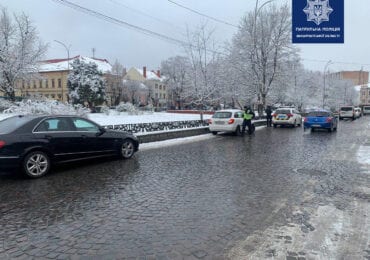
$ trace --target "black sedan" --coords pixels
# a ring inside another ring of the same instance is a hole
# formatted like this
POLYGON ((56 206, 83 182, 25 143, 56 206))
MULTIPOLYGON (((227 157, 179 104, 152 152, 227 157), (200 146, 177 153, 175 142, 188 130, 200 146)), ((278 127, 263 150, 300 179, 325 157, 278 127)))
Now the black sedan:
POLYGON ((138 149, 139 145, 138 139, 130 133, 108 130, 85 118, 74 116, 32 116, 28 115, 26 116, 14 116, 0 121, 0 168, 5 169, 12 169, 19 168, 28 176, 32 178, 38 178, 48 173, 53 164, 114 155, 124 159, 131 158, 138 149))

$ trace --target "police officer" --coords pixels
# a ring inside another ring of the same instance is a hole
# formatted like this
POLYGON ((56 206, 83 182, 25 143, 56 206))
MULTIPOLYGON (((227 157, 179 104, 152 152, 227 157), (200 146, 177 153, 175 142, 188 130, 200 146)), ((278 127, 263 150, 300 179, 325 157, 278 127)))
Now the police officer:
POLYGON ((246 126, 248 126, 248 133, 251 134, 252 134, 252 120, 255 116, 253 110, 248 106, 243 107, 245 108, 243 115, 243 121, 242 132, 243 136, 245 133, 246 126))
POLYGON ((267 106, 267 107, 265 111, 266 115, 267 127, 271 127, 272 125, 272 111, 271 106, 267 106))

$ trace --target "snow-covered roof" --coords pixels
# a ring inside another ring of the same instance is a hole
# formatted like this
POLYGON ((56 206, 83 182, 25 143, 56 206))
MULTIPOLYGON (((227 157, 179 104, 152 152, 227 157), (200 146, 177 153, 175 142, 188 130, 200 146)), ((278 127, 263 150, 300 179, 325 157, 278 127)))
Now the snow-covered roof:
MULTIPOLYGON (((82 56, 78 55, 80 56, 73 57, 68 60, 69 59, 56 59, 41 61, 40 64, 39 72, 44 72, 61 71, 68 70, 68 62, 70 65, 75 59, 80 59, 78 60, 83 61, 86 63, 92 62, 96 64, 97 65, 99 70, 104 73, 110 73, 112 69, 112 67, 107 60, 103 59, 91 58, 82 56)), ((69 69, 72 69, 71 64, 69 67, 69 69)))
MULTIPOLYGON (((158 74, 152 71, 146 70, 146 79, 149 80, 154 80, 163 81, 164 79, 164 78, 162 75, 161 77, 157 75, 158 74)), ((144 74, 143 69, 134 68, 143 76, 144 76, 144 74)))

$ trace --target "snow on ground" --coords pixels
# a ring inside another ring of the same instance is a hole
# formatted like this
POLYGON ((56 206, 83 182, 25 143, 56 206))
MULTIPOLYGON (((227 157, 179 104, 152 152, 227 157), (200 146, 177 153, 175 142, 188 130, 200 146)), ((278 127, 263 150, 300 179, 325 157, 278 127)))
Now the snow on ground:
MULTIPOLYGON (((139 115, 132 115, 123 112, 116 116, 112 111, 109 116, 103 113, 96 113, 88 114, 88 118, 101 125, 107 125, 130 124, 147 123, 160 122, 183 121, 200 120, 200 115, 194 114, 190 114, 168 113, 164 112, 150 113, 146 113, 139 115)), ((212 115, 203 115, 203 119, 209 119, 212 115)))
POLYGON ((370 165, 370 160, 369 156, 370 152, 370 146, 366 146, 368 145, 364 146, 360 146, 359 150, 357 152, 357 161, 362 164, 369 165, 370 165))
MULTIPOLYGON (((181 121, 200 120, 200 115, 194 114, 188 114, 168 113, 164 112, 152 113, 146 113, 138 115, 131 115, 128 113, 122 112, 118 114, 118 112, 111 112, 109 116, 103 113, 94 113, 88 114, 88 118, 101 125, 109 125, 130 124, 145 123, 162 122, 181 121)), ((0 113, 0 120, 1 120, 14 115, 15 114, 4 114, 0 113)), ((203 115, 203 120, 209 119, 212 115, 203 115)))

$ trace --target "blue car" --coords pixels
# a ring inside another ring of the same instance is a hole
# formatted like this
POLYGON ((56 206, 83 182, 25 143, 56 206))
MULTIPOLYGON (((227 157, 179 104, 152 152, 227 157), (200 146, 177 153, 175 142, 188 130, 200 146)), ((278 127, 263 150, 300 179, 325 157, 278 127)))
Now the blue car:
POLYGON ((312 111, 307 114, 304 120, 304 130, 308 129, 306 128, 311 128, 311 131, 315 131, 317 129, 327 129, 329 132, 336 131, 338 126, 338 121, 337 117, 334 116, 332 112, 323 110, 318 110, 320 111, 312 111))

